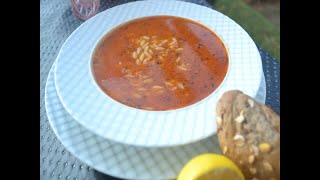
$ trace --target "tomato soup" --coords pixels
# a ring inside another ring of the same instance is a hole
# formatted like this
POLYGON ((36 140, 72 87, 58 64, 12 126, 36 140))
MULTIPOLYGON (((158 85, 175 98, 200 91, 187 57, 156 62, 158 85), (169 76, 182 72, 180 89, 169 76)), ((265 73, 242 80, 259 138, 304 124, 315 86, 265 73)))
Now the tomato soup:
POLYGON ((133 20, 120 25, 105 35, 100 41, 96 47, 92 56, 92 72, 95 80, 100 88, 108 95, 115 100, 128 106, 140 109, 157 111, 170 110, 185 107, 198 102, 207 97, 216 90, 226 76, 229 64, 229 60, 226 48, 221 40, 216 34, 206 27, 194 21, 178 17, 170 16, 152 16, 133 20))

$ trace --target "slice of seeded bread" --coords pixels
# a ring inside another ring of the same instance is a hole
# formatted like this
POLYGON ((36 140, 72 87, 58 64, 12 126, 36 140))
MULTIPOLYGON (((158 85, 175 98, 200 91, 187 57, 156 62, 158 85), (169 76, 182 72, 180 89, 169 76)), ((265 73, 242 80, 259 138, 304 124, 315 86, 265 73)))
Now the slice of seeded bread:
POLYGON ((233 90, 224 93, 217 104, 216 113, 217 132, 219 143, 224 155, 228 157, 236 163, 242 171, 248 180, 280 180, 280 117, 267 106, 256 101, 252 98, 244 94, 241 91, 233 90))

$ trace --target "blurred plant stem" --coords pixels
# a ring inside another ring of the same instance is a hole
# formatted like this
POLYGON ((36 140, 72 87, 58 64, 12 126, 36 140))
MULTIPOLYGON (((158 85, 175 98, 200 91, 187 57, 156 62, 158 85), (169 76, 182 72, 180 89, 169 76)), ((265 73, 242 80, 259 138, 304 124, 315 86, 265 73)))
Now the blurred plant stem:
POLYGON ((280 61, 280 33, 279 29, 261 14, 252 8, 248 5, 242 0, 212 0, 208 2, 212 3, 215 9, 226 15, 232 19, 248 32, 248 33, 258 46, 259 46, 276 58, 280 61))

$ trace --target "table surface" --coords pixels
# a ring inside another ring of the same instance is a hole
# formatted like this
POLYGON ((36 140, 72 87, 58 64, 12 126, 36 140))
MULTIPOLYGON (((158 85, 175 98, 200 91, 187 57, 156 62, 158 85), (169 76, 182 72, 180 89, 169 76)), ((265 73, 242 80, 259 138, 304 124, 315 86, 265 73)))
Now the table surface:
MULTIPOLYGON (((63 146, 54 133, 49 124, 45 108, 44 96, 45 90, 45 85, 50 68, 55 60, 63 43, 74 30, 84 22, 76 18, 72 12, 70 1, 66 0, 40 0, 40 179, 69 179, 78 180, 83 179, 87 180, 100 179, 118 179, 106 175, 96 171, 82 162, 74 156, 63 146)), ((280 63, 262 49, 258 47, 261 57, 263 65, 263 69, 266 80, 267 95, 266 96, 266 105, 273 109, 277 113, 280 115, 280 63)), ((124 3, 130 2, 133 0, 101 0, 99 10, 100 12, 104 10, 124 3)), ((212 8, 214 8, 205 0, 186 0, 186 1, 212 8)))

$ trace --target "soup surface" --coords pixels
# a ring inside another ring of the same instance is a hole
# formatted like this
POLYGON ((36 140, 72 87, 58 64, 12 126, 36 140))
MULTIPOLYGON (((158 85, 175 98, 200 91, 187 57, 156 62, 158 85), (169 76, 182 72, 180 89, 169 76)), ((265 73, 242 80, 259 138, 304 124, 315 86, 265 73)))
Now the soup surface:
POLYGON ((182 18, 170 16, 152 16, 133 20, 119 26, 104 36, 98 44, 92 57, 92 67, 93 75, 97 83, 104 92, 116 101, 135 108, 147 110, 169 110, 184 107, 195 103, 210 95, 222 82, 227 72, 229 61, 226 49, 221 41, 216 34, 204 26, 196 22, 182 18))

